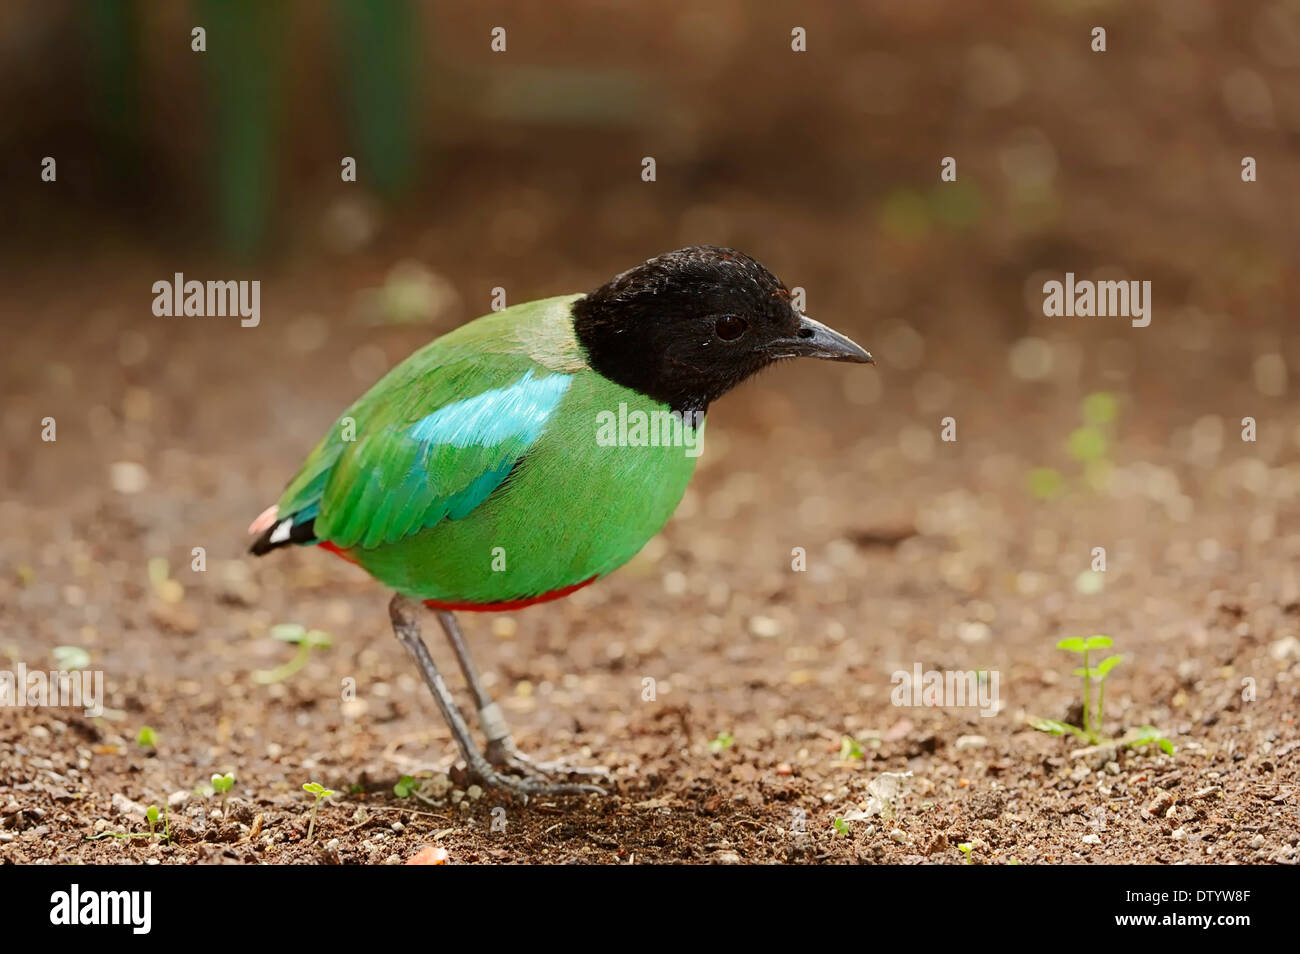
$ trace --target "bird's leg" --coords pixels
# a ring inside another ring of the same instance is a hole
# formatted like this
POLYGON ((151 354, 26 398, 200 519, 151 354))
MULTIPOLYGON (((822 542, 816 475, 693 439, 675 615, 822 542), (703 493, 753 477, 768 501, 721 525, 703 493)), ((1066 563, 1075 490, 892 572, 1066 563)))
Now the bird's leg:
POLYGON ((562 762, 543 762, 532 759, 517 748, 499 705, 495 702, 487 690, 469 651, 454 614, 446 610, 436 610, 438 618, 473 694, 478 708, 478 721, 488 741, 486 756, 489 762, 496 767, 512 769, 528 776, 555 774, 610 775, 607 769, 599 767, 572 766, 562 762))
POLYGON ((604 794, 600 788, 588 785, 548 783, 531 778, 519 778, 498 772, 479 750, 472 737, 468 726, 421 636, 417 604, 397 593, 390 603, 389 612, 395 634, 411 655, 421 672, 443 717, 450 729, 471 772, 487 786, 511 791, 525 797, 535 795, 571 795, 591 793, 604 794))

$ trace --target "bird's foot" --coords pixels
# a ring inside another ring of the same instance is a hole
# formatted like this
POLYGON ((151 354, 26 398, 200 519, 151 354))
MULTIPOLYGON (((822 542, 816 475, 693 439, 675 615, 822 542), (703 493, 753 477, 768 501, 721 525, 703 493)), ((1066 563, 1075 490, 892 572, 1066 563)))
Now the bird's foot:
MULTIPOLYGON (((520 751, 510 736, 489 741, 485 755, 488 761, 494 768, 514 773, 521 777, 538 781, 549 781, 552 777, 565 775, 609 778, 611 773, 607 768, 599 766, 584 766, 572 765, 559 760, 551 761, 536 760, 520 751)), ((594 785, 584 785, 583 789, 603 793, 602 789, 594 785)))
POLYGON ((510 792, 525 798, 551 796, 606 795, 606 790, 596 785, 580 783, 546 781, 539 777, 523 777, 503 773, 489 767, 487 770, 475 770, 475 774, 484 786, 510 792))
POLYGON ((507 738, 489 744, 485 758, 471 762, 470 770, 484 786, 514 793, 525 798, 537 796, 567 796, 592 794, 603 795, 607 792, 599 786, 583 783, 554 781, 535 767, 534 763, 515 749, 512 741, 507 738))

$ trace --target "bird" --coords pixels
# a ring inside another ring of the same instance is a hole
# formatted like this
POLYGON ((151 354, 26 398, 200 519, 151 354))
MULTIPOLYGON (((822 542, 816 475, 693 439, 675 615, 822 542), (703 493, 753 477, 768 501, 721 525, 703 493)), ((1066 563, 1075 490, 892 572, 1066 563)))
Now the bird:
POLYGON ((341 414, 273 504, 249 526, 254 556, 291 546, 317 546, 356 564, 394 593, 388 608, 393 632, 418 667, 470 773, 486 786, 527 797, 604 792, 590 781, 573 781, 592 769, 534 760, 518 748, 470 653, 455 614, 464 611, 510 611, 558 599, 599 580, 627 562, 666 524, 683 496, 702 446, 708 412, 715 401, 766 366, 797 357, 872 364, 872 355, 849 338, 800 312, 787 287, 755 259, 734 249, 702 244, 669 252, 632 267, 590 292, 530 301, 481 316, 430 342, 403 360, 341 414), (433 610, 468 685, 485 745, 480 747, 421 635, 421 604, 433 610))

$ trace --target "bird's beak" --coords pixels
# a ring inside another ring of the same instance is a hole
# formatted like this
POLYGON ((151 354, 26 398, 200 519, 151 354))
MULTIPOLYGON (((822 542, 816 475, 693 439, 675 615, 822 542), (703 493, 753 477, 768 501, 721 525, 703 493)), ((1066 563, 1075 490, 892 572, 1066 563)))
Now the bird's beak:
POLYGON ((800 326, 796 337, 778 339, 770 344, 769 355, 774 359, 805 357, 859 363, 875 363, 870 353, 846 336, 817 321, 806 316, 800 316, 800 326))

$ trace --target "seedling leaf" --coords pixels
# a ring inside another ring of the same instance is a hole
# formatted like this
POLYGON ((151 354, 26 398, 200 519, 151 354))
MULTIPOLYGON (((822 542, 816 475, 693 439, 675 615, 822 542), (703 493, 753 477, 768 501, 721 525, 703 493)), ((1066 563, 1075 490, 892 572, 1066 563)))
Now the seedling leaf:
POLYGON ((1089 424, 1096 425, 1110 423, 1116 419, 1118 411, 1118 400, 1114 394, 1107 392, 1095 392, 1085 397, 1082 404, 1082 415, 1089 424))
POLYGON ((54 647, 52 654, 57 665, 60 670, 68 671, 84 669, 90 665, 90 656, 88 652, 80 647, 63 645, 54 647))
POLYGON ((297 644, 303 642, 307 632, 303 625, 295 623, 283 623, 271 627, 270 632, 271 638, 290 643, 297 644))
POLYGON ((1041 500, 1048 500, 1060 495, 1064 488, 1064 482, 1060 473, 1056 469, 1039 467, 1030 471, 1027 479, 1029 491, 1034 498, 1041 500))
POLYGON ((1127 747, 1138 747, 1150 744, 1154 744, 1167 754, 1173 756, 1176 750, 1171 741, 1164 737, 1158 728, 1146 724, 1130 732, 1128 736, 1121 740, 1121 744, 1127 747))
POLYGON ((1049 734, 1058 735, 1069 733, 1082 738, 1087 738, 1087 734, 1081 729, 1073 725, 1056 720, 1044 718, 1031 718, 1028 723, 1032 728, 1049 734))
POLYGON ((1093 671, 1094 676, 1098 678, 1103 678, 1117 665, 1124 659, 1123 654, 1118 654, 1107 657, 1098 664, 1093 671))
POLYGON ((1068 439, 1069 453, 1077 460, 1085 462, 1103 459, 1107 456, 1108 441, 1105 433, 1098 427, 1087 425, 1075 430, 1068 439))
POLYGON ((709 747, 710 751, 716 754, 730 748, 734 745, 734 739, 730 732, 722 732, 709 742, 709 747))

